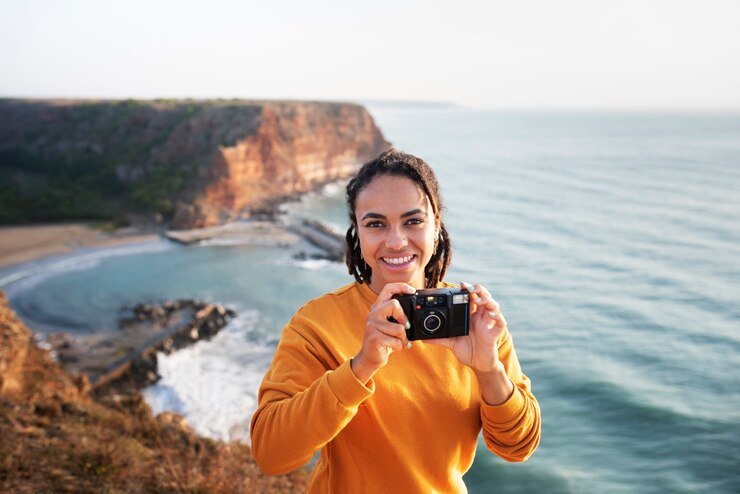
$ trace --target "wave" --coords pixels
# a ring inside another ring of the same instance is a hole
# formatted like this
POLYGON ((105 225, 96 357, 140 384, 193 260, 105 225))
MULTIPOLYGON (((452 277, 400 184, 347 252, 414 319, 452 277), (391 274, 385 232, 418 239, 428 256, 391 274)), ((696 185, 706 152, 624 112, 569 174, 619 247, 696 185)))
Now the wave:
POLYGON ((274 344, 269 344, 250 337, 258 316, 257 311, 245 311, 233 320, 215 337, 169 355, 157 354, 160 381, 143 391, 145 399, 155 414, 167 411, 173 411, 183 415, 190 426, 200 434, 217 439, 249 441, 248 422, 257 405, 257 390, 274 354, 274 344))
POLYGON ((325 259, 287 259, 285 260, 279 260, 274 263, 278 265, 287 265, 299 267, 299 268, 311 271, 315 271, 327 269, 332 269, 344 272, 344 265, 345 264, 325 259))
POLYGON ((86 249, 79 249, 69 255, 28 262, 14 268, 12 272, 0 278, 0 286, 9 296, 13 293, 17 293, 28 290, 51 278, 63 274, 78 271, 84 271, 96 268, 106 259, 119 256, 136 255, 146 253, 162 252, 173 248, 173 244, 160 240, 156 241, 90 250, 86 249))

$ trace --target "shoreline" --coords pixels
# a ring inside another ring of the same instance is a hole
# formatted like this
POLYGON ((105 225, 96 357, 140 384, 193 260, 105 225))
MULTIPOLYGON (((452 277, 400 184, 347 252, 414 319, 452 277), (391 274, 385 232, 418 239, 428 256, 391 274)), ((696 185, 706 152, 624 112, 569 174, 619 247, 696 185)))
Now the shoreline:
POLYGON ((0 270, 48 258, 57 255, 73 254, 76 249, 102 249, 159 240, 164 240, 186 245, 209 241, 216 241, 260 245, 295 246, 301 238, 324 252, 319 257, 335 260, 343 258, 343 238, 318 221, 297 218, 287 224, 277 220, 252 220, 228 223, 216 226, 189 230, 146 229, 139 227, 127 227, 109 232, 97 229, 89 223, 79 223, 9 226, 0 226, 0 270))
POLYGON ((127 227, 109 232, 95 228, 91 222, 75 222, 73 223, 45 224, 31 224, 16 226, 0 226, 0 269, 8 268, 29 262, 41 260, 51 256, 69 254, 80 248, 88 248, 99 249, 157 240, 163 238, 160 230, 148 229, 137 227, 127 227))

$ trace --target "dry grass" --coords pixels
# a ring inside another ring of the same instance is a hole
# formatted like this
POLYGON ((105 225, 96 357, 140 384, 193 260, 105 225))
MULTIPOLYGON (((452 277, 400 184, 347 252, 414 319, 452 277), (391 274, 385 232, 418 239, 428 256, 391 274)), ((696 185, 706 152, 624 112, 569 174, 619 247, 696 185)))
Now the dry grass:
MULTIPOLYGON (((4 364, 6 382, 13 381, 13 386, 4 388, 0 380, 0 492, 27 493, 139 493, 248 493, 295 492, 305 490, 308 475, 304 469, 285 476, 269 477, 263 475, 253 460, 248 445, 236 442, 227 443, 200 437, 189 429, 182 418, 175 414, 163 414, 155 418, 139 393, 135 390, 121 395, 109 393, 93 398, 87 391, 85 381, 73 378, 52 361, 46 352, 30 344, 21 361, 0 349, 0 364, 4 364)), ((12 326, 17 335, 18 322, 3 304, 5 298, 0 295, 0 332, 12 326)))

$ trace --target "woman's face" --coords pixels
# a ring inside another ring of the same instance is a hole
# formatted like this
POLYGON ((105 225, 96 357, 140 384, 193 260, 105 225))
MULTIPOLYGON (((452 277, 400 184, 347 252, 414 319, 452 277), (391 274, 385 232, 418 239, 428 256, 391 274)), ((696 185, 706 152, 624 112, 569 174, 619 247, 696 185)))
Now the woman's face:
POLYGON ((358 193, 355 206, 358 236, 363 257, 372 270, 370 288, 377 293, 389 282, 406 282, 417 288, 425 288, 424 268, 432 257, 435 245, 437 222, 430 201, 423 191, 415 182, 408 178, 389 175, 382 175, 377 177, 358 193))

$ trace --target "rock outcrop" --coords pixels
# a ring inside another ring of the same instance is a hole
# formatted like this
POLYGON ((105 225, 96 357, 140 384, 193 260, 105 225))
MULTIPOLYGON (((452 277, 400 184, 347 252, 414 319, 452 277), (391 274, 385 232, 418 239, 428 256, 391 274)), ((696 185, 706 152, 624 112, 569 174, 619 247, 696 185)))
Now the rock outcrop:
POLYGON ((322 183, 351 175, 359 165, 390 147, 365 107, 348 103, 228 100, 84 101, 0 100, 0 193, 0 223, 123 215, 138 212, 170 222, 176 228, 194 228, 220 224, 268 208, 280 199, 306 191, 322 183))

